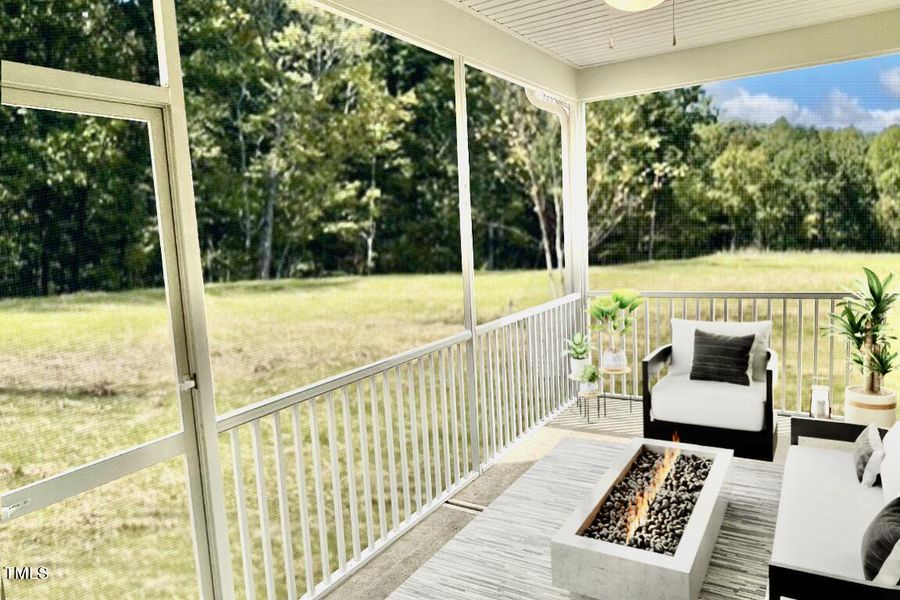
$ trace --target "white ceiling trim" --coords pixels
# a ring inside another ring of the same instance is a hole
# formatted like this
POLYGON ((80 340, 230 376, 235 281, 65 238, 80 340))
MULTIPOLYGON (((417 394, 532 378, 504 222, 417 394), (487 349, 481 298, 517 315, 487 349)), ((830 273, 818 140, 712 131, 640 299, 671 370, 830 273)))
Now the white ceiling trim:
POLYGON ((599 100, 755 75, 900 52, 900 8, 854 18, 769 34, 627 61, 607 64, 579 71, 578 94, 580 100, 599 100))
MULTIPOLYGON (((612 9, 602 0, 445 0, 471 14, 567 63, 583 68, 672 52, 672 0, 668 0, 651 10, 638 13, 626 13, 612 9), (607 47, 611 33, 613 48, 607 47)), ((865 15, 898 7, 898 0, 676 0, 676 20, 677 50, 704 46, 865 15)))

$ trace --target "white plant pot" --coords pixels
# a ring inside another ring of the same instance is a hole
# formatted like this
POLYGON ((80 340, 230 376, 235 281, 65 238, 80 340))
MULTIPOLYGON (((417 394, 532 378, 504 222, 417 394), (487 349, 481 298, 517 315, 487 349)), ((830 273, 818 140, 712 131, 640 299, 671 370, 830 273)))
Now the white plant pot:
POLYGON ((570 374, 576 377, 581 377, 584 367, 592 363, 590 357, 582 359, 575 359, 570 356, 569 359, 570 370, 570 374))
POLYGON ((582 393, 593 393, 598 391, 598 383, 594 382, 595 383, 585 382, 579 382, 579 391, 582 393))
POLYGON ((864 394, 862 386, 850 386, 845 389, 844 415, 847 422, 865 425, 873 423, 882 428, 889 429, 896 421, 896 392, 882 387, 881 394, 864 394))
POLYGON ((626 353, 624 349, 616 351, 607 350, 603 352, 600 365, 602 369, 620 370, 624 369, 628 366, 626 353))

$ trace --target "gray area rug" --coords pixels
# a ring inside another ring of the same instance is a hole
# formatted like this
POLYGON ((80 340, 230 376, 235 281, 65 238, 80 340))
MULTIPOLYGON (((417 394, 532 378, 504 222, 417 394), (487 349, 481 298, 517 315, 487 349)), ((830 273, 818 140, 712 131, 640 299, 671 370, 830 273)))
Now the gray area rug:
MULTIPOLYGON (((622 451, 620 444, 566 438, 523 475, 406 581, 389 598, 393 600, 566 599, 568 593, 551 585, 549 542, 568 515, 605 471, 613 456, 622 451)), ((705 600, 762 599, 766 597, 767 567, 775 526, 783 465, 735 458, 728 507, 700 597, 705 600)))

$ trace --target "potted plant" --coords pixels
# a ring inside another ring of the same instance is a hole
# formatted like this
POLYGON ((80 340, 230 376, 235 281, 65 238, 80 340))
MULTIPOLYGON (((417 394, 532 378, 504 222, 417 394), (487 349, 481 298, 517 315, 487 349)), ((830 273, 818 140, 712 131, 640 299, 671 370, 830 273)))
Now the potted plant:
POLYGON ((576 377, 580 376, 585 366, 590 363, 590 346, 588 338, 581 332, 577 332, 569 339, 565 340, 566 348, 565 354, 569 356, 570 374, 576 377))
POLYGON ((606 334, 608 339, 608 344, 601 355, 600 366, 605 369, 620 370, 627 368, 627 358, 624 347, 625 336, 630 333, 635 321, 633 313, 642 303, 642 299, 637 291, 629 289, 619 289, 612 292, 609 296, 597 298, 590 306, 589 312, 595 319, 594 328, 606 334))
POLYGON ((590 363, 584 366, 580 376, 579 391, 583 393, 589 393, 596 392, 598 388, 599 373, 596 367, 590 363))
POLYGON ((864 424, 874 422, 880 426, 889 428, 896 421, 896 392, 883 387, 884 377, 894 369, 898 353, 891 351, 890 341, 894 338, 888 333, 887 324, 888 314, 897 298, 897 294, 887 290, 893 279, 893 272, 882 280, 872 271, 864 267, 866 279, 858 283, 855 290, 850 290, 850 296, 838 304, 839 311, 832 314, 830 334, 844 337, 850 344, 853 362, 860 368, 864 377, 863 385, 848 385, 845 389, 845 419, 850 422, 864 424))

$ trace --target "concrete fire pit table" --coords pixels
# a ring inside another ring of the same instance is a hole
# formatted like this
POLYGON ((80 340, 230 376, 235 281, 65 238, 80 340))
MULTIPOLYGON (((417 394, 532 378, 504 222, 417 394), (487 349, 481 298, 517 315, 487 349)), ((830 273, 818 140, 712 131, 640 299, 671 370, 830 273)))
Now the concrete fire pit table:
POLYGON ((571 598, 609 600, 691 600, 698 596, 721 525, 727 504, 723 491, 728 483, 733 455, 731 450, 637 438, 631 441, 584 500, 566 521, 551 542, 552 585, 569 590, 571 598), (582 535, 591 525, 615 486, 626 477, 636 459, 645 449, 658 454, 677 449, 683 455, 699 457, 713 461, 673 556, 582 535))

